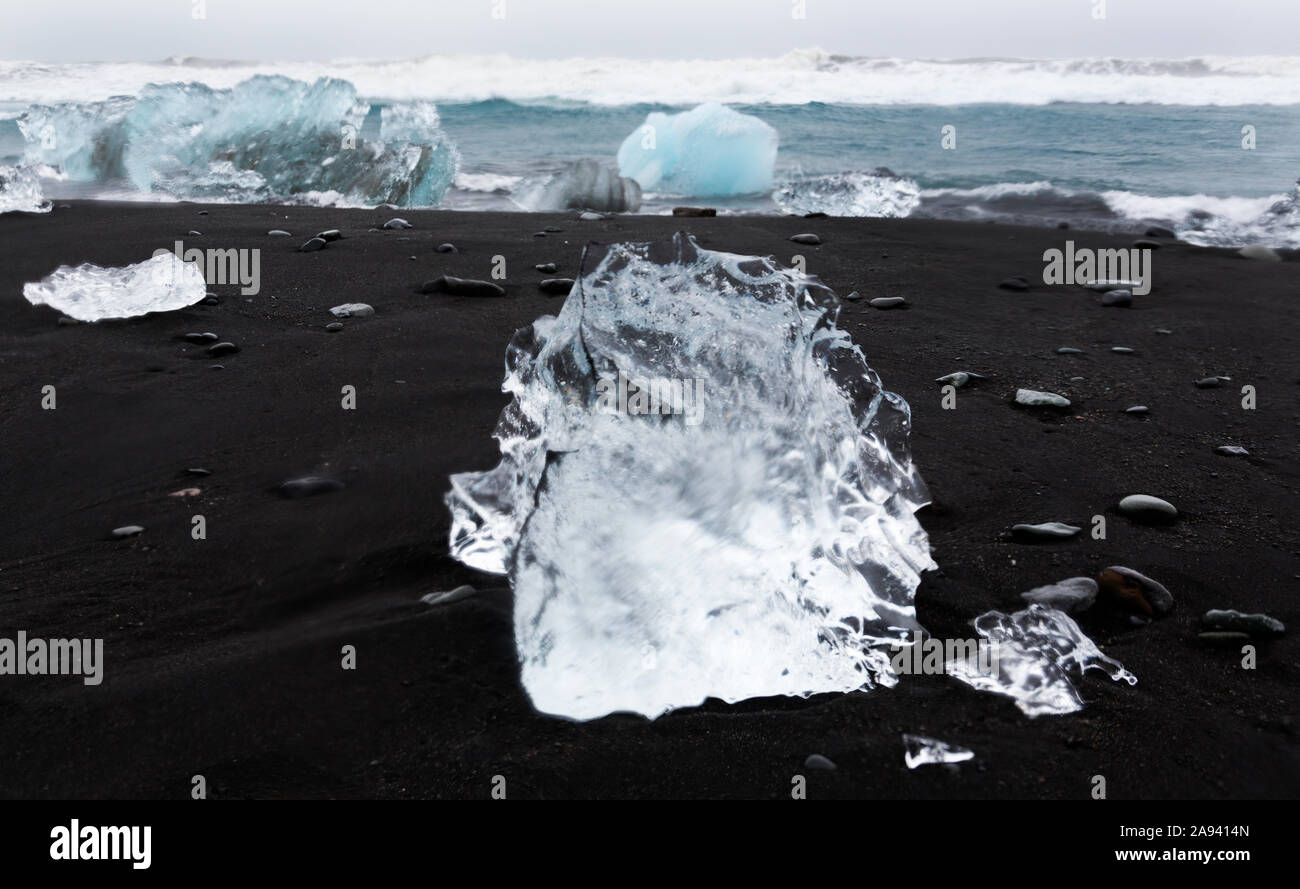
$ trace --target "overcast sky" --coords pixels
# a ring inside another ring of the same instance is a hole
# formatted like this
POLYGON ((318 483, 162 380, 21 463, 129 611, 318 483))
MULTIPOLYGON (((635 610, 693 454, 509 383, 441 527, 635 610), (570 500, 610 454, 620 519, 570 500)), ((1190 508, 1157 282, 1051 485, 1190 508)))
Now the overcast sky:
POLYGON ((322 60, 342 57, 406 58, 445 53, 496 53, 547 58, 590 56, 713 58, 778 55, 791 49, 814 47, 850 55, 944 58, 990 56, 1065 58, 1090 56, 1179 57, 1198 55, 1292 55, 1300 51, 1300 0, 804 0, 806 18, 791 15, 799 0, 335 0, 0 0, 0 58, 48 61, 145 61, 180 55, 249 60, 322 60), (1105 3, 1105 19, 1094 19, 1094 6, 1105 3), (504 6, 504 18, 493 17, 504 6))

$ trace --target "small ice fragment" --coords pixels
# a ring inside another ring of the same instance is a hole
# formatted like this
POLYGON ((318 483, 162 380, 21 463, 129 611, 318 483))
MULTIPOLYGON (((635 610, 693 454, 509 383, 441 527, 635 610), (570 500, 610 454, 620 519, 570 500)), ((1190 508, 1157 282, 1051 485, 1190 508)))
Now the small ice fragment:
POLYGON ((904 733, 902 737, 905 750, 905 761, 908 768, 913 769, 926 764, 943 764, 964 762, 973 759, 975 754, 972 750, 924 736, 904 733))
POLYGON ((1069 675, 1080 674, 1090 669, 1102 670, 1114 680, 1123 680, 1132 686, 1138 680, 1118 662, 1104 655, 1066 613, 1040 604, 1033 604, 1027 609, 1010 614, 990 610, 974 620, 976 631, 992 645, 992 670, 985 670, 960 658, 949 661, 945 671, 976 689, 1012 697, 1025 715, 1062 714, 1082 710, 1083 702, 1069 675))
POLYGON ((52 204, 43 197, 38 174, 31 166, 0 166, 0 214, 12 212, 47 213, 52 209, 52 204))
POLYGON ((449 604, 474 595, 476 591, 472 585, 462 585, 448 591, 430 593, 421 597, 420 602, 427 605, 434 605, 449 604))
POLYGON ((102 267, 87 263, 76 267, 62 266, 39 282, 24 284, 23 295, 32 305, 48 305, 77 320, 92 321, 133 317, 156 311, 169 311, 193 305, 205 297, 206 285, 198 264, 185 262, 170 251, 161 251, 149 260, 124 267, 102 267))

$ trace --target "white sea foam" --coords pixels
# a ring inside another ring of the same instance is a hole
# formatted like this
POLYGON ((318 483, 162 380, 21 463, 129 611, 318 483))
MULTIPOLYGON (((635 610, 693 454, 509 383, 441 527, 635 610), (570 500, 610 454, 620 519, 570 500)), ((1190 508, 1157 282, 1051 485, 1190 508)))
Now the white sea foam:
POLYGON ((689 105, 710 101, 756 104, 844 103, 849 104, 937 104, 997 103, 1039 105, 1057 102, 1142 103, 1192 105, 1300 104, 1300 57, 1254 56, 1210 56, 1181 59, 1011 59, 921 60, 837 56, 818 49, 799 49, 774 58, 667 60, 607 58, 532 59, 495 55, 446 54, 398 61, 233 62, 183 59, 152 63, 97 63, 51 64, 26 61, 0 61, 0 101, 27 102, 89 101, 138 92, 150 82, 200 81, 214 88, 229 88, 256 74, 279 74, 307 82, 325 76, 352 81, 363 98, 465 102, 502 98, 520 102, 558 101, 616 105, 644 102, 689 105))

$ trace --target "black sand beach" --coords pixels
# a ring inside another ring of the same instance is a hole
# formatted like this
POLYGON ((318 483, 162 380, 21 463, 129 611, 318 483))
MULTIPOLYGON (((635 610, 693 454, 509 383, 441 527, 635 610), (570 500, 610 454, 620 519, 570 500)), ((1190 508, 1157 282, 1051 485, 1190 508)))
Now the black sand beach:
POLYGON ((330 797, 485 798, 501 774, 512 798, 789 797, 792 774, 808 773, 810 798, 1088 798, 1094 775, 1105 775, 1109 798, 1294 798, 1300 791, 1296 719, 1298 680, 1300 325, 1296 262, 1268 263, 1168 242, 1154 256, 1154 290, 1129 309, 1105 308, 1082 287, 997 288, 1010 275, 1041 281, 1043 251, 1072 238, 1081 247, 1130 247, 1132 239, 1067 231, 912 220, 622 217, 594 223, 574 216, 75 202, 46 216, 0 216, 0 412, 5 472, 0 527, 0 635, 105 638, 105 681, 93 688, 72 677, 6 677, 0 686, 0 796, 24 798, 188 798, 193 775, 205 775, 211 798, 330 797), (797 253, 839 295, 906 296, 908 308, 886 311, 846 302, 840 319, 888 386, 912 404, 914 456, 936 502, 921 514, 941 570, 927 575, 916 597, 920 621, 937 636, 969 637, 976 614, 1019 608, 1022 590, 1121 564, 1160 580, 1177 600, 1172 615, 1140 627, 1107 601, 1078 617, 1083 630, 1140 679, 1133 688, 1092 672, 1078 686, 1089 703, 1080 714, 1029 720, 1008 699, 977 693, 947 677, 913 677, 873 693, 709 704, 652 721, 622 715, 582 724, 536 715, 518 683, 507 582, 466 569, 448 557, 447 475, 494 466, 504 349, 513 331, 562 304, 539 291, 535 264, 551 261, 572 276, 585 242, 664 239, 683 229, 711 249, 788 258, 797 253), (126 321, 59 326, 55 310, 28 305, 20 290, 65 263, 136 263, 181 239, 187 247, 261 248, 261 293, 215 286, 220 303, 126 321), (1266 612, 1288 624, 1290 634, 1259 645, 1258 670, 1242 670, 1239 651, 1198 644, 1201 614, 1212 607, 1266 612), (905 769, 900 734, 921 733, 973 748, 977 759, 958 768, 905 769), (1097 513, 1108 517, 1108 537, 1032 546, 1005 539, 1013 523, 1062 521, 1086 527, 1097 513), (485 279, 499 254, 507 263, 504 300, 418 294, 420 282, 445 274, 485 279), (1137 525, 1114 510, 1132 492, 1167 498, 1182 514, 1172 526, 1137 525), (1044 415, 1010 406, 1017 387, 1055 391, 1073 400, 1071 413, 1044 415), (340 478, 344 491, 287 501, 273 488, 303 474, 340 478), (987 375, 945 411, 935 378, 961 369, 987 375), (181 336, 211 330, 241 350, 216 360, 181 336), (330 306, 366 302, 377 312, 327 333, 330 306), (480 594, 445 606, 424 606, 419 597, 469 582, 480 594), (346 236, 318 253, 295 252, 302 240, 329 227, 346 236), (814 752, 835 760, 837 772, 806 772, 803 760, 814 752), (136 523, 147 530, 132 539, 110 540, 111 529, 136 523), (356 386, 357 410, 341 410, 341 387, 356 386), (340 669, 342 646, 356 646, 357 670, 340 669), (369 232, 397 214, 414 229, 369 232), (207 540, 190 538, 192 515, 206 517, 207 540), (792 245, 789 235, 811 231, 822 246, 792 245), (1258 408, 1241 408, 1243 385, 1256 387, 1258 408), (57 410, 41 409, 45 385, 57 388, 57 410), (1193 381, 1216 374, 1232 381, 1200 390, 1193 381), (1243 445, 1250 457, 1216 455, 1223 444, 1243 445))

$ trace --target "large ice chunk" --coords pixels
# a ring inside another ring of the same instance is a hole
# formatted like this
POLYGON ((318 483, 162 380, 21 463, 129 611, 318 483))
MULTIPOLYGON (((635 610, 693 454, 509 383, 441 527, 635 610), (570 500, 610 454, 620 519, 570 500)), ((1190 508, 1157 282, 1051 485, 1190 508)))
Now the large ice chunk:
POLYGON ((101 182, 127 180, 139 190, 161 192, 178 198, 247 201, 303 200, 311 196, 331 195, 347 203, 433 205, 439 202, 454 178, 458 154, 443 132, 433 103, 418 102, 378 109, 378 128, 365 129, 372 107, 358 100, 355 88, 348 82, 324 77, 310 84, 284 77, 259 75, 226 90, 195 83, 150 84, 137 97, 116 97, 103 102, 32 106, 17 121, 26 141, 26 160, 57 166, 73 180, 101 182))
POLYGON ((633 212, 640 208, 641 189, 635 180, 620 176, 617 172, 592 159, 582 159, 543 179, 523 184, 519 188, 516 201, 523 208, 534 211, 591 210, 605 212, 633 212))
POLYGON ((35 170, 27 166, 0 166, 0 213, 17 212, 46 213, 50 211, 51 203, 44 199, 38 175, 35 170))
POLYGON ((706 251, 680 233, 671 242, 587 247, 580 276, 558 317, 545 316, 517 333, 507 352, 505 390, 513 395, 496 428, 503 459, 492 471, 451 476, 451 554, 473 568, 509 574, 515 595, 515 634, 524 686, 540 711, 583 720, 626 710, 652 717, 714 697, 731 702, 757 696, 841 692, 897 683, 889 654, 917 629, 913 599, 920 572, 932 567, 927 538, 913 513, 929 498, 909 455, 910 407, 885 389, 847 334, 835 327, 833 295, 813 279, 764 259, 706 251))
POLYGON ((158 311, 169 311, 195 304, 204 298, 206 290, 205 281, 198 264, 186 262, 172 252, 161 251, 149 260, 124 267, 102 267, 88 263, 76 267, 62 266, 39 282, 24 284, 23 296, 34 305, 48 305, 73 318, 84 321, 127 318, 158 311))
POLYGON ((771 191, 779 138, 775 129, 760 119, 712 102, 678 114, 649 113, 642 125, 626 137, 617 154, 620 175, 636 180, 643 189, 668 194, 705 197, 752 194, 771 191))
POLYGON ((992 610, 981 615, 973 622, 977 631, 992 647, 993 671, 982 670, 959 658, 946 664, 947 672, 977 689, 1011 697, 1022 711, 1031 717, 1047 714, 1064 714, 1082 709, 1084 703, 1070 677, 1092 669, 1102 670, 1113 680, 1135 684, 1138 679, 1117 661, 1106 656, 1067 613, 1035 603, 1027 609, 1008 614, 992 610))

